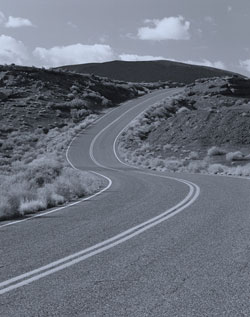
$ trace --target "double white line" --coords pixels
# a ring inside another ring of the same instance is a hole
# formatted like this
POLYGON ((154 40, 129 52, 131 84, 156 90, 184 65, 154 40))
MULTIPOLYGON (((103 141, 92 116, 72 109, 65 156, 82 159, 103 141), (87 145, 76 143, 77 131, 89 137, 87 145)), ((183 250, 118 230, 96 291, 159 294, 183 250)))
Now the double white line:
POLYGON ((180 203, 157 216, 151 219, 129 229, 102 242, 58 260, 34 270, 12 278, 0 283, 0 295, 4 294, 8 292, 29 284, 42 278, 62 270, 85 260, 122 243, 132 238, 157 225, 175 215, 193 203, 199 195, 200 190, 197 185, 185 180, 178 180, 189 187, 189 193, 180 203))
MULTIPOLYGON (((122 243, 136 236, 157 225, 175 215, 193 203, 198 197, 201 189, 195 184, 186 180, 171 177, 136 170, 140 173, 148 175, 170 179, 183 183, 189 187, 189 193, 181 202, 157 216, 152 218, 121 233, 99 243, 53 262, 31 271, 9 279, 0 283, 0 295, 1 295, 29 284, 33 282, 81 262, 93 256, 105 251, 122 243)), ((100 134, 108 128, 112 124, 110 124, 99 133, 93 140, 91 144, 90 154, 93 161, 97 163, 93 155, 93 148, 94 142, 100 134)), ((98 174, 109 180, 109 185, 103 190, 107 190, 111 185, 112 181, 102 174, 98 174)), ((118 159, 115 149, 116 137, 113 148, 113 150, 118 159)), ((117 122, 118 118, 117 119, 111 123, 117 122)), ((128 112, 127 110, 123 115, 128 112)))

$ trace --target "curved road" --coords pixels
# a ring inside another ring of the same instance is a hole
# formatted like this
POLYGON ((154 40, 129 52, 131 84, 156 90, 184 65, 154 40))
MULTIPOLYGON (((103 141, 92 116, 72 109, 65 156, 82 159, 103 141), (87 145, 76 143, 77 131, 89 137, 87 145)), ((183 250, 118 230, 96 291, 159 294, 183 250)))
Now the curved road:
POLYGON ((152 171, 136 169, 122 163, 116 156, 115 140, 120 131, 137 115, 150 105, 177 91, 173 89, 153 93, 128 102, 109 112, 75 139, 67 152, 67 158, 74 168, 93 171, 105 177, 106 187, 100 194, 76 204, 63 208, 54 209, 20 221, 4 222, 0 224, 1 245, 0 255, 0 316, 147 316, 250 316, 250 270, 249 266, 250 254, 250 188, 248 179, 202 175, 157 173, 152 171))

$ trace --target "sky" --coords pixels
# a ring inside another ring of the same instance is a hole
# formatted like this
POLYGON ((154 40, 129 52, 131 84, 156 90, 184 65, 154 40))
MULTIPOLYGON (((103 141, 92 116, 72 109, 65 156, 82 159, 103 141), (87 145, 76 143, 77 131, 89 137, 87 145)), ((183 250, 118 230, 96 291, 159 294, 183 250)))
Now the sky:
POLYGON ((150 60, 165 59, 210 66, 230 70, 250 76, 250 0, 0 0, 0 64, 14 64, 50 67, 65 65, 116 60, 150 60))

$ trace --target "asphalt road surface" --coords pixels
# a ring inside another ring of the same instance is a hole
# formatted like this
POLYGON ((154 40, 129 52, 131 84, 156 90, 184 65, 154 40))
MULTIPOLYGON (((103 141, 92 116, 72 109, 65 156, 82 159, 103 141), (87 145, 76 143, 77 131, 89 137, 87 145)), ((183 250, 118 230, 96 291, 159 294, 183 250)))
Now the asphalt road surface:
POLYGON ((74 168, 93 171, 105 179, 105 187, 101 193, 79 203, 63 208, 55 209, 18 221, 0 222, 0 317, 23 316, 169 316, 250 316, 250 184, 248 179, 194 174, 182 174, 158 173, 154 171, 136 169, 121 162, 117 156, 115 140, 124 127, 136 116, 150 105, 168 96, 178 90, 172 89, 158 91, 128 102, 108 112, 91 127, 78 136, 72 143, 67 152, 67 159, 74 168))

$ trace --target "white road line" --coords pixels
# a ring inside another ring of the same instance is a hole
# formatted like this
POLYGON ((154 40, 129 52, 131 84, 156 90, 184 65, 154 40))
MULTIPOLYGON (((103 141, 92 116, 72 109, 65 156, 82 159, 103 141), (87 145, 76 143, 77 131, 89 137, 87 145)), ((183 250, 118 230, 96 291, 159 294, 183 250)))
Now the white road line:
MULTIPOLYGON (((131 122, 135 120, 145 112, 149 109, 147 108, 142 111, 137 115, 133 118, 133 120, 128 123, 118 134, 115 139, 113 143, 113 152, 117 160, 122 164, 128 167, 136 169, 143 170, 140 167, 131 165, 121 160, 118 155, 116 150, 116 146, 118 139, 123 132, 131 125, 131 122)), ((151 107, 158 103, 159 101, 154 104, 149 107, 151 107)))
MULTIPOLYGON (((141 102, 134 107, 129 109, 123 113, 113 121, 110 123, 100 131, 99 132, 93 139, 90 145, 89 153, 92 160, 97 166, 107 169, 107 168, 111 170, 115 170, 117 169, 109 168, 99 163, 95 158, 93 154, 93 148, 95 143, 99 136, 111 126, 119 120, 128 113, 135 109, 144 103, 148 102, 149 101, 155 97, 155 96, 151 96, 153 97, 147 99, 147 100, 141 102)), ((166 95, 167 92, 164 92, 164 93, 157 95, 158 96, 166 95)), ((159 101, 155 102, 158 103, 159 101)))
MULTIPOLYGON (((83 202, 91 199, 97 196, 106 191, 111 187, 112 183, 111 179, 103 175, 93 171, 89 171, 99 176, 104 178, 108 181, 108 185, 104 188, 96 193, 92 195, 72 203, 70 203, 61 207, 56 208, 48 211, 42 212, 38 214, 33 215, 28 218, 23 219, 19 220, 11 221, 5 224, 1 225, 0 224, 0 229, 9 226, 25 222, 35 218, 41 217, 45 215, 51 214, 67 208, 70 207, 74 206, 83 202)), ((68 153, 71 146, 74 141, 79 135, 82 131, 80 131, 71 141, 66 151, 66 158, 71 167, 75 169, 75 170, 79 170, 71 163, 68 157, 68 153)), ((118 108, 115 108, 110 111, 93 122, 95 124, 110 114, 118 108)))
POLYGON ((10 291, 31 283, 32 282, 62 270, 78 263, 100 253, 118 245, 132 238, 157 225, 175 215, 190 205, 196 200, 199 195, 199 190, 198 186, 194 186, 188 182, 186 182, 190 189, 188 195, 179 203, 175 206, 167 210, 161 214, 144 222, 125 231, 113 237, 95 245, 91 247, 78 252, 42 267, 10 279, 0 283, 0 295, 4 294, 10 291))
MULTIPOLYGON (((112 184, 112 180, 105 176, 99 173, 92 171, 88 171, 106 179, 108 183, 107 187, 104 188, 98 192, 92 195, 72 203, 70 203, 61 207, 56 208, 48 211, 38 213, 38 214, 33 215, 28 218, 23 219, 19 220, 11 221, 2 225, 0 225, 0 229, 6 227, 25 222, 35 218, 41 217, 45 215, 51 214, 55 212, 57 212, 81 203, 85 201, 89 200, 101 194, 106 191, 110 188, 112 184)), ((82 131, 80 131, 71 141, 66 151, 66 159, 70 165, 73 169, 78 170, 70 161, 68 156, 69 150, 72 144, 82 131)), ((97 123, 116 110, 120 108, 119 107, 113 109, 109 111, 105 114, 97 119, 91 124, 95 124, 97 123)), ((135 100, 131 100, 121 104, 121 106, 130 103, 134 101, 135 100)))
MULTIPOLYGON (((118 139, 123 132, 128 128, 131 123, 130 121, 119 133, 116 137, 113 143, 113 151, 117 160, 122 164, 128 167, 136 169, 142 171, 143 169, 137 166, 131 165, 128 164, 120 159, 118 155, 116 150, 116 146, 118 139)), ((227 175, 219 174, 200 174, 200 175, 215 177, 226 177, 230 178, 243 179, 250 180, 250 177, 246 176, 227 175)), ((137 115, 132 121, 136 120, 138 117, 148 110, 149 109, 145 109, 137 115)), ((197 173, 192 172, 188 172, 188 174, 195 175, 199 174, 197 173)), ((150 174, 153 175, 157 175, 155 174, 150 174)), ((158 103, 157 101, 156 103, 158 103)))
MULTIPOLYGON (((113 144, 113 150, 116 157, 122 164, 136 169, 141 173, 148 175, 170 179, 186 184, 189 188, 189 193, 181 202, 157 216, 152 218, 121 233, 99 243, 75 253, 34 270, 12 278, 0 283, 0 294, 4 294, 10 291, 31 283, 42 278, 69 267, 116 246, 140 234, 166 220, 180 212, 195 202, 200 193, 200 189, 198 185, 186 180, 173 177, 145 172, 120 160, 116 152, 116 143, 119 136, 126 128, 125 127, 116 138, 113 144)), ((95 159, 93 153, 93 147, 97 137, 96 136, 91 149, 91 154, 96 163, 98 163, 95 159)), ((109 188, 113 182, 104 175, 94 172, 95 173, 109 180, 109 188)), ((111 124, 101 131, 103 132, 112 125, 111 124)), ((68 158, 68 155, 67 158, 72 167, 75 168, 68 158)), ((57 209, 62 209, 69 206, 65 206, 57 209)), ((73 205, 80 202, 77 202, 69 205, 73 205)), ((112 123, 116 122, 118 120, 114 120, 112 123)), ((89 197, 83 200, 91 199, 89 197)), ((106 188, 101 191, 107 190, 106 188)), ((73 139, 71 144, 73 143, 73 139)), ((98 193, 94 195, 100 194, 98 193)))
MULTIPOLYGON (((4 294, 10 291, 31 283, 32 282, 64 269, 111 248, 120 244, 132 238, 153 227, 175 215, 193 203, 198 198, 200 191, 199 187, 195 184, 185 180, 175 179, 176 178, 162 175, 158 175, 149 173, 144 173, 147 175, 157 176, 178 181, 186 184, 189 188, 189 193, 181 202, 157 216, 150 219, 119 234, 83 250, 60 259, 49 264, 7 280, 0 283, 0 294, 4 294)), ((109 188, 113 182, 109 178, 104 175, 94 172, 96 174, 109 180, 109 188)), ((66 155, 71 166, 75 168, 68 158, 68 155, 66 155)), ((94 159, 93 152, 94 141, 92 147, 92 156, 94 159)), ((122 115, 126 115, 127 111, 122 115)), ((117 119, 113 121, 113 123, 117 121, 117 119)), ((103 129, 102 132, 106 130, 107 129, 103 129)), ((101 191, 107 190, 106 188, 101 191)), ((121 115, 119 119, 123 116, 121 115)), ((70 145, 74 142, 72 141, 70 145)))

